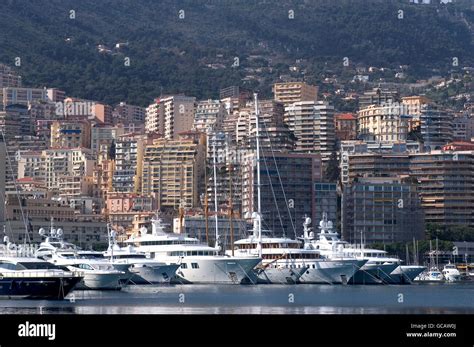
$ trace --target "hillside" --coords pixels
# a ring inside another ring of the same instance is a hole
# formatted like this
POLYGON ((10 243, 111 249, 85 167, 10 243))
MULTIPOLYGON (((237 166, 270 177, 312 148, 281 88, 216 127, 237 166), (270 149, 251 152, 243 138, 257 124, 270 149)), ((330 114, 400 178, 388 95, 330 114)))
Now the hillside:
POLYGON ((460 70, 464 66, 474 66, 474 46, 473 41, 474 11, 466 0, 450 5, 416 5, 401 1, 375 0, 321 0, 275 1, 237 0, 231 1, 155 0, 51 0, 45 1, 23 0, 13 1, 3 1, 0 25, 0 62, 13 65, 15 57, 20 57, 22 65, 17 68, 27 85, 40 87, 46 85, 64 89, 70 95, 113 103, 123 100, 133 103, 144 105, 161 93, 183 92, 201 98, 216 97, 219 88, 234 84, 260 89, 263 94, 270 95, 269 85, 283 73, 305 78, 315 83, 332 74, 349 78, 353 76, 356 63, 367 66, 390 67, 408 65, 407 73, 413 79, 460 70), (112 52, 98 53, 98 44, 106 45, 112 52), (295 65, 296 59, 300 59, 298 71, 290 72, 289 67, 295 65), (452 67, 452 57, 458 57, 459 67, 452 67), (349 58, 350 67, 343 67, 343 57, 349 58), (114 45, 119 42, 129 44, 117 50, 114 45), (232 67, 235 57, 239 57, 239 66, 232 67), (402 20, 396 17, 400 9, 404 11, 402 20), (289 10, 294 10, 294 19, 288 19, 289 10), (130 66, 123 65, 125 57, 130 58, 130 66), (75 19, 70 19, 70 10, 75 10, 75 19), (184 10, 184 18, 179 18, 180 10, 184 10))

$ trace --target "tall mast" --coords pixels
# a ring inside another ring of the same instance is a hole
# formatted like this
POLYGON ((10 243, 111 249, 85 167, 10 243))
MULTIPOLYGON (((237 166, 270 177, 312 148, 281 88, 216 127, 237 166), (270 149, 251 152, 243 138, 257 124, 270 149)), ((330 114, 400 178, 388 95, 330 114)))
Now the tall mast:
POLYGON ((231 244, 231 248, 232 256, 234 256, 234 237, 233 218, 233 206, 232 185, 232 171, 233 167, 232 163, 229 163, 229 218, 230 230, 231 244))
POLYGON ((215 143, 217 139, 215 134, 214 133, 213 152, 213 164, 214 186, 214 195, 215 225, 215 238, 216 236, 215 247, 219 249, 219 242, 218 221, 218 208, 217 187, 217 181, 216 160, 216 143, 215 143))
POLYGON ((205 189, 204 206, 205 226, 205 230, 206 244, 209 245, 209 231, 208 233, 209 228, 208 217, 209 219, 208 212, 208 178, 207 173, 208 167, 206 162, 205 173, 205 189))
POLYGON ((255 118, 256 120, 256 156, 257 178, 257 198, 258 202, 257 207, 258 207, 257 211, 258 233, 258 244, 257 246, 259 254, 259 257, 262 257, 262 240, 261 217, 261 191, 260 168, 260 152, 259 129, 259 118, 258 101, 258 97, 257 93, 254 93, 255 118))

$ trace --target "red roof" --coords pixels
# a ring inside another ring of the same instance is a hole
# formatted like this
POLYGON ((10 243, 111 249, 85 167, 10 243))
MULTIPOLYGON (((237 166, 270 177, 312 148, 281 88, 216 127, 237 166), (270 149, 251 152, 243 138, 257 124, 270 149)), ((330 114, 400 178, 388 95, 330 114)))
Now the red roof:
POLYGON ((344 114, 339 114, 335 115, 336 119, 339 120, 354 120, 356 119, 354 115, 350 113, 346 113, 344 114))

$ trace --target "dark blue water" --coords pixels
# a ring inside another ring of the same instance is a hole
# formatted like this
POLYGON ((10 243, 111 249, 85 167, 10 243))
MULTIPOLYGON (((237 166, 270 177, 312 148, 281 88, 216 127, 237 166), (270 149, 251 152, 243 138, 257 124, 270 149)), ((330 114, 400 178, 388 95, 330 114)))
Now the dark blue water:
POLYGON ((376 314, 393 313, 397 314, 438 313, 474 313, 474 283, 460 283, 458 284, 427 284, 371 286, 313 285, 260 285, 256 286, 210 285, 140 286, 129 286, 120 291, 74 291, 63 301, 11 300, 0 300, 0 314, 156 314, 299 314, 303 313, 314 314, 376 314))

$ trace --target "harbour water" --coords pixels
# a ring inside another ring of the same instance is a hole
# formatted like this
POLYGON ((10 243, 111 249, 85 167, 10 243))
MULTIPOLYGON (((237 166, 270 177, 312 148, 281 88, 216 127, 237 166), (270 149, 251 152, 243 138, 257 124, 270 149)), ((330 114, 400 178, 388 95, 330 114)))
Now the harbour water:
POLYGON ((127 286, 122 291, 74 291, 63 301, 28 300, 0 300, 0 314, 263 314, 439 314, 474 314, 474 282, 459 283, 396 285, 259 285, 164 285, 127 286))

